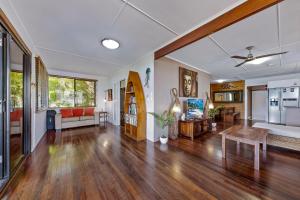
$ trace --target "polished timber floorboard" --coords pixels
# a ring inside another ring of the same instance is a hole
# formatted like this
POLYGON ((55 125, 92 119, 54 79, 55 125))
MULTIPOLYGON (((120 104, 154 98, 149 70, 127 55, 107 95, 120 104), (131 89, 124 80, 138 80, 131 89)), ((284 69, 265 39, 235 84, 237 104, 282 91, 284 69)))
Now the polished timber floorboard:
MULTIPOLYGON (((110 126, 105 130, 95 127, 90 127, 67 130, 60 133, 48 132, 39 145, 26 162, 17 179, 8 189, 3 198, 8 199, 61 199, 65 200, 78 199, 169 199, 173 200, 198 199, 300 199, 300 157, 298 153, 279 150, 274 148, 269 148, 267 154, 261 153, 261 170, 258 172, 253 169, 253 148, 248 145, 241 145, 237 150, 235 142, 227 142, 227 161, 222 160, 221 147, 221 135, 209 133, 193 141, 183 138, 170 142, 166 147, 158 143, 144 142, 137 143, 120 134, 120 129, 110 126)), ((220 130, 228 126, 219 126, 220 130)))

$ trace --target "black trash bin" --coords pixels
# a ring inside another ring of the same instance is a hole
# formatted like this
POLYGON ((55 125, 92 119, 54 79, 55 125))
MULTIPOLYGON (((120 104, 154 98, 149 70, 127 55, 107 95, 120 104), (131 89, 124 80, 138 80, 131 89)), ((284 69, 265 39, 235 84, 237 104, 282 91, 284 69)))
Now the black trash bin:
POLYGON ((46 122, 47 130, 54 130, 55 128, 55 119, 56 111, 54 110, 48 110, 46 116, 47 116, 46 118, 46 122))

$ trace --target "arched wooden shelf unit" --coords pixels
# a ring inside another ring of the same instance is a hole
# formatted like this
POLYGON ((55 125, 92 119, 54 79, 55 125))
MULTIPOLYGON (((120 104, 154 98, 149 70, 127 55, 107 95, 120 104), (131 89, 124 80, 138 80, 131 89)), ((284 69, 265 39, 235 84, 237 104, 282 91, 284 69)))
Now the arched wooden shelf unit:
POLYGON ((128 77, 126 90, 125 97, 124 107, 125 113, 125 135, 137 141, 145 140, 146 138, 146 110, 145 99, 144 95, 143 88, 139 75, 137 72, 130 71, 128 77))

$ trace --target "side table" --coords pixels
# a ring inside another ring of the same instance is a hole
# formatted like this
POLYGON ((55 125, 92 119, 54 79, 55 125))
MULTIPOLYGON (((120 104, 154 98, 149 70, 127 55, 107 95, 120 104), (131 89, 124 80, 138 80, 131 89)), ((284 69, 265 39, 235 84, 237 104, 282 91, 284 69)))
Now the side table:
POLYGON ((108 113, 106 112, 101 111, 100 113, 99 111, 99 126, 102 127, 106 128, 107 127, 107 123, 108 113), (103 123, 103 126, 101 126, 101 123, 103 123), (100 120, 103 119, 103 121, 100 120))

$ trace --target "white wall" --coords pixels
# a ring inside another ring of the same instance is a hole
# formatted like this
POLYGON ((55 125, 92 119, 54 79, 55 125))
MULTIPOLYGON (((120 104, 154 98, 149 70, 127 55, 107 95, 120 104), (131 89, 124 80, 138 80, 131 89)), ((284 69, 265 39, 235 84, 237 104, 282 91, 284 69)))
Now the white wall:
MULTIPOLYGON (((155 77, 154 75, 155 83, 154 87, 155 95, 155 109, 154 109, 156 113, 161 113, 169 109, 171 102, 170 90, 173 88, 179 88, 179 67, 182 67, 198 72, 198 98, 206 99, 206 92, 210 93, 210 88, 211 76, 203 71, 197 70, 188 66, 168 58, 162 58, 155 61, 155 77)), ((161 129, 155 125, 155 137, 156 141, 159 138, 161 129)), ((183 103, 187 98, 180 97, 181 105, 183 105, 183 103)))
MULTIPOLYGON (((35 83, 35 62, 34 58, 40 54, 34 46, 32 38, 30 36, 21 21, 15 10, 10 2, 11 1, 4 0, 0 0, 0 7, 8 18, 31 52, 32 54, 32 72, 31 83, 35 83)), ((41 122, 40 120, 44 119, 46 115, 46 112, 42 112, 38 113, 35 112, 35 98, 36 92, 35 85, 33 84, 31 87, 31 96, 32 94, 31 103, 31 108, 32 116, 31 125, 32 129, 31 134, 31 150, 33 151, 36 146, 40 140, 40 139, 46 131, 46 122, 42 123, 41 122)))
MULTIPOLYGON (((147 112, 154 112, 154 53, 149 53, 151 54, 146 55, 132 65, 125 67, 114 74, 110 79, 105 89, 113 89, 113 102, 106 102, 106 111, 110 112, 110 116, 109 121, 115 125, 120 125, 120 81, 125 79, 126 81, 128 77, 129 70, 138 72, 143 85, 145 84, 146 73, 146 69, 149 67, 151 69, 149 87, 150 88, 144 87, 144 93, 146 101, 146 108, 147 112)), ((153 116, 147 114, 147 123, 146 138, 151 141, 154 141, 154 121, 153 116)))
MULTIPOLYGON (((300 73, 294 73, 296 74, 291 74, 275 76, 266 77, 251 79, 245 80, 245 91, 247 91, 247 87, 251 86, 266 85, 268 84, 268 81, 284 80, 291 79, 299 79, 300 75, 300 73)), ((248 113, 248 99, 247 92, 245 92, 245 119, 247 119, 248 113)))

